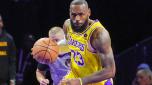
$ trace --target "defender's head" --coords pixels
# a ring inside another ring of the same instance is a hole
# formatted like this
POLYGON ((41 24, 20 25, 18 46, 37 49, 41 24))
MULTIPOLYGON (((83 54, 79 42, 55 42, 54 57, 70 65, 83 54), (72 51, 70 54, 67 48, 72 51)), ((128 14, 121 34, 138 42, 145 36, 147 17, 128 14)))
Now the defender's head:
POLYGON ((66 37, 65 36, 63 29, 60 27, 53 27, 51 28, 50 29, 48 34, 49 38, 50 38, 56 41, 57 42, 58 42, 66 37))

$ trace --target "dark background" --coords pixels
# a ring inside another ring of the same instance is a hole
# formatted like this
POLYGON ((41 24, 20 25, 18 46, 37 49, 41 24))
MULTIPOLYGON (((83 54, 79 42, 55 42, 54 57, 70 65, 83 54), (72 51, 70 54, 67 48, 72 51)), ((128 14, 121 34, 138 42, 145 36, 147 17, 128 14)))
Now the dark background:
MULTIPOLYGON (((116 68, 123 67, 123 65, 120 66, 120 60, 130 61, 133 58, 128 56, 124 58, 123 57, 119 58, 121 53, 131 47, 152 36, 152 1, 150 0, 87 0, 92 12, 91 18, 94 19, 99 19, 102 23, 107 29, 110 33, 112 41, 112 46, 114 50, 115 57, 117 62, 116 63, 118 67, 116 68)), ((17 47, 20 48, 21 46, 22 37, 23 37, 25 33, 31 33, 36 36, 37 39, 41 37, 43 37, 47 36, 49 28, 53 26, 62 26, 62 23, 63 25, 65 19, 69 18, 69 5, 71 1, 72 0, 0 0, 0 13, 2 13, 4 21, 5 27, 13 36, 15 40, 17 47)), ((126 71, 130 71, 130 69, 135 69, 137 63, 134 63, 135 65, 131 67, 126 71)), ((134 57, 132 62, 134 62, 135 58, 134 57)), ((123 70, 118 69, 118 72, 123 70)), ((119 80, 120 75, 117 75, 119 80)), ((148 62, 152 63, 152 60, 148 62)), ((127 64, 128 62, 124 63, 127 64)))
MULTIPOLYGON (((91 1, 93 0, 88 0, 92 13, 91 18, 94 19, 99 19, 107 29, 110 32, 112 40, 112 44, 115 52, 118 53, 133 45, 146 38, 150 36, 151 36, 152 32, 151 27, 152 29, 152 5, 151 7, 152 1, 150 0, 97 0, 91 1)), ((40 37, 47 36, 47 33, 50 27, 59 25, 61 27, 65 19, 69 18, 69 5, 71 0, 61 0, 63 1, 55 0, 0 0, 0 11, 3 15, 5 26, 8 31, 13 35, 15 40, 16 40, 17 45, 19 45, 20 40, 25 33, 32 33, 39 38, 40 37)))

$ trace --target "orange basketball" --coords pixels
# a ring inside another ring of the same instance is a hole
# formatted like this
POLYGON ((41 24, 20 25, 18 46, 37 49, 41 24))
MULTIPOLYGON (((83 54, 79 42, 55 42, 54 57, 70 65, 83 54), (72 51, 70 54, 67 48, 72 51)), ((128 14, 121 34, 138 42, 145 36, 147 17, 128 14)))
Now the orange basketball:
POLYGON ((33 48, 31 49, 32 51, 33 58, 37 60, 37 61, 41 63, 42 62, 47 62, 45 61, 49 62, 48 61, 52 63, 57 59, 59 52, 59 47, 56 42, 52 40, 49 38, 41 38, 35 42, 33 48))

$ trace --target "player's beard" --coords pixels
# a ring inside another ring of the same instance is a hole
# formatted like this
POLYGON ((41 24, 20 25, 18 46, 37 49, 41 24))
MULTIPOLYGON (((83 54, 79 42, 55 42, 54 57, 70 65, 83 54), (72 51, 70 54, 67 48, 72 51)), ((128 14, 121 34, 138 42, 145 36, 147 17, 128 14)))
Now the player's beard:
POLYGON ((87 28, 88 24, 88 19, 86 19, 86 20, 82 26, 75 26, 72 20, 70 20, 72 29, 76 32, 82 32, 87 28))

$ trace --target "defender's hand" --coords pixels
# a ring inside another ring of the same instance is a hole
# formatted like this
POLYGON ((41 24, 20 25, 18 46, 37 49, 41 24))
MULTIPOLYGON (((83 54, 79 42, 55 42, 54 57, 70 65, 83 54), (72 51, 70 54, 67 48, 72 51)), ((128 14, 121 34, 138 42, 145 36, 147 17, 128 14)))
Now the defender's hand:
POLYGON ((47 79, 42 79, 38 82, 40 82, 40 85, 48 85, 49 84, 49 80, 47 79))

